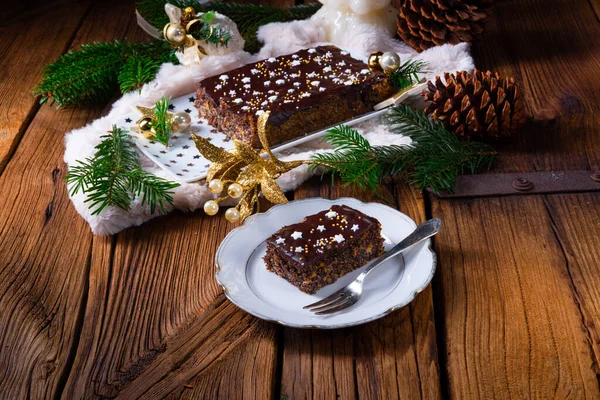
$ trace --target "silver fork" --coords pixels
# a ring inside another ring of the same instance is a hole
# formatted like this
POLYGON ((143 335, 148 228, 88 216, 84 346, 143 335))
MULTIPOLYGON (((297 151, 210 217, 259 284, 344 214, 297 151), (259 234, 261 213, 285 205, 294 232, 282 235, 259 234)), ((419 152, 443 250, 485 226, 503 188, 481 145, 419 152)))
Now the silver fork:
POLYGON ((353 282, 329 296, 317 302, 308 305, 302 308, 312 311, 317 315, 323 315, 337 312, 347 308, 357 303, 362 294, 363 288, 363 282, 367 275, 377 267, 389 259, 399 254, 405 250, 433 236, 439 232, 441 225, 441 219, 434 218, 421 224, 408 236, 390 250, 379 257, 356 278, 353 282))

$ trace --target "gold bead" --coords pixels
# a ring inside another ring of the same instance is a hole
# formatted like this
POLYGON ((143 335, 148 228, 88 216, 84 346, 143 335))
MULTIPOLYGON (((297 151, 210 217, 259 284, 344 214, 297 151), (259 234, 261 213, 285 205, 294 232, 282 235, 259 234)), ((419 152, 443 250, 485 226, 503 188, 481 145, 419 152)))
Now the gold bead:
POLYGON ((224 186, 223 182, 219 179, 214 179, 209 182, 208 187, 210 191, 214 194, 220 194, 223 190, 224 186))
POLYGON ((151 118, 143 118, 138 125, 140 130, 143 131, 150 131, 150 130, 152 127, 152 122, 151 118))
POLYGON ((240 220, 240 214, 238 210, 234 208, 229 208, 225 213, 225 218, 230 222, 234 223, 240 220))
POLYGON ((237 183, 234 183, 228 186, 228 195, 232 198, 239 198, 243 193, 243 189, 241 185, 237 183))
POLYGON ((184 18, 190 18, 195 16, 196 14, 196 12, 194 8, 190 6, 184 8, 183 13, 184 18))
POLYGON ((382 70, 380 63, 381 56, 383 55, 383 52, 379 51, 370 54, 368 59, 368 63, 367 63, 370 70, 382 70))
POLYGON ((205 203, 203 208, 205 212, 207 215, 212 216, 216 214, 219 210, 219 206, 217 202, 213 200, 210 200, 205 203))

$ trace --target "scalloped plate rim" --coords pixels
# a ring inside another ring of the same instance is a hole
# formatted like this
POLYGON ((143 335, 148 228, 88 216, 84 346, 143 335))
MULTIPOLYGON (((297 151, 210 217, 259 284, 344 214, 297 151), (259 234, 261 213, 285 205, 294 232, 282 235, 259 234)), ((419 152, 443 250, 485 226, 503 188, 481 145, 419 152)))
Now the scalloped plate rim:
POLYGON ((427 239, 427 246, 422 250, 431 254, 431 270, 425 281, 415 289, 411 291, 407 298, 398 304, 391 307, 383 312, 367 318, 343 324, 329 325, 318 325, 296 324, 273 319, 253 310, 250 310, 230 295, 224 284, 220 279, 219 274, 221 270, 219 259, 223 250, 226 246, 228 241, 235 235, 248 228, 256 219, 268 217, 274 210, 288 206, 293 203, 304 202, 311 202, 324 201, 330 204, 334 204, 342 202, 356 202, 362 205, 371 205, 391 210, 397 214, 415 228, 417 225, 412 218, 396 209, 380 203, 370 202, 364 202, 355 198, 349 197, 343 197, 335 199, 328 199, 320 197, 289 201, 288 203, 275 205, 265 212, 252 215, 246 218, 242 225, 234 229, 225 236, 218 248, 215 255, 214 261, 216 269, 215 277, 218 284, 222 288, 227 299, 242 310, 260 319, 293 328, 310 329, 337 329, 360 325, 379 319, 391 313, 404 307, 413 301, 416 295, 428 287, 432 280, 437 268, 437 256, 432 247, 432 243, 431 239, 427 239))

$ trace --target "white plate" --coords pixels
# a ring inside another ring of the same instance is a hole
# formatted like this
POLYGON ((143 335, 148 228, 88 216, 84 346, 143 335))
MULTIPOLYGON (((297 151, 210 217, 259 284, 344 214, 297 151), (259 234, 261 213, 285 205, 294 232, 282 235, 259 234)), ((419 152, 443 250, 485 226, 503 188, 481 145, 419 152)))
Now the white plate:
POLYGON ((137 110, 130 115, 125 115, 117 122, 121 128, 129 130, 132 139, 141 152, 160 167, 169 173, 174 180, 182 183, 195 182, 206 177, 210 162, 199 153, 192 139, 190 132, 210 140, 212 144, 227 150, 233 149, 233 142, 226 135, 209 125, 205 119, 200 118, 197 110, 194 106, 195 94, 191 93, 171 100, 169 107, 169 113, 186 112, 190 114, 192 121, 190 128, 184 132, 172 133, 169 140, 169 148, 156 141, 146 139, 138 132, 131 129, 142 116, 137 110))
POLYGON ((248 217, 242 226, 229 233, 218 248, 215 258, 217 268, 216 279, 223 288, 228 299, 242 309, 259 318, 292 327, 332 329, 362 324, 382 317, 406 305, 429 284, 435 272, 436 258, 430 247, 430 240, 405 252, 403 257, 395 257, 374 270, 365 282, 363 296, 357 304, 341 312, 326 316, 317 316, 301 307, 326 297, 354 280, 364 267, 346 275, 334 283, 323 288, 313 295, 306 294, 275 274, 266 270, 263 259, 266 249, 265 240, 284 226, 299 222, 306 216, 325 210, 335 204, 347 205, 378 219, 382 225, 382 233, 386 240, 386 251, 403 239, 416 228, 415 222, 407 216, 392 208, 378 203, 364 203, 354 198, 342 198, 335 200, 311 198, 273 207, 266 212, 248 217))

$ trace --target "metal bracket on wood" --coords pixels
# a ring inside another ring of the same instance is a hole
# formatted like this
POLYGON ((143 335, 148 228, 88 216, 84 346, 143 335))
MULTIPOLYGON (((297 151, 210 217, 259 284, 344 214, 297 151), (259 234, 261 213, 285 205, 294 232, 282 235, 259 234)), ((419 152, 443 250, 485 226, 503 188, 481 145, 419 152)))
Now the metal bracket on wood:
POLYGON ((600 171, 593 173, 587 170, 577 171, 552 171, 517 173, 487 174, 462 175, 458 176, 454 193, 442 192, 436 195, 440 198, 488 197, 521 194, 542 194, 578 192, 600 191, 600 171))

